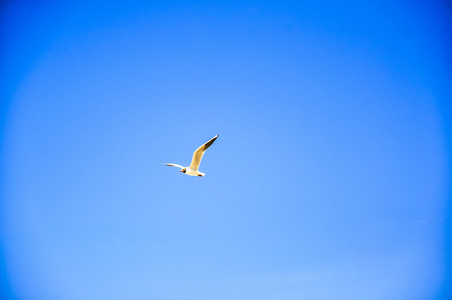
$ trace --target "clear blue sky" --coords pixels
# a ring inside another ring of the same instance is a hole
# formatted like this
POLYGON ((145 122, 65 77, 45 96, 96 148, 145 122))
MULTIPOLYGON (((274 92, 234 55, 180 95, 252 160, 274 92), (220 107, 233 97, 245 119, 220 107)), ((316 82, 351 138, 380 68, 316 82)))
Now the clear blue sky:
POLYGON ((206 1, 17 1, 1 2, 1 107, 0 297, 9 300, 189 299, 446 300, 451 294, 451 208, 449 203, 451 177, 452 7, 444 1, 292 1, 206 1), (208 175, 202 178, 190 177, 160 164, 166 162, 188 165, 194 150, 216 134, 221 135, 203 157, 200 170, 208 175))

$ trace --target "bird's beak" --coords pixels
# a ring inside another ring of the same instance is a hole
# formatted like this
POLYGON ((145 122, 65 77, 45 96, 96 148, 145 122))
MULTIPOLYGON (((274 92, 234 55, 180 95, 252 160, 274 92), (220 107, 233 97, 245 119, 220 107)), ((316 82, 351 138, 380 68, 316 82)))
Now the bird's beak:
POLYGON ((182 170, 179 170, 179 172, 182 172, 182 170))

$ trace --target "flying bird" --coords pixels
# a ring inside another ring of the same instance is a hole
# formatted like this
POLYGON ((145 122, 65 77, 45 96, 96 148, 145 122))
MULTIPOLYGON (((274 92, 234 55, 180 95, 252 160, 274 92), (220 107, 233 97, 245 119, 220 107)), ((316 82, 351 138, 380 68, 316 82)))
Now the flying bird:
POLYGON ((199 147, 193 154, 192 160, 190 165, 189 167, 185 167, 177 164, 169 163, 165 163, 166 166, 169 166, 178 167, 182 169, 179 171, 191 176, 197 176, 201 177, 207 174, 198 171, 198 169, 205 151, 211 146, 218 137, 219 136, 218 134, 215 136, 207 142, 199 147))

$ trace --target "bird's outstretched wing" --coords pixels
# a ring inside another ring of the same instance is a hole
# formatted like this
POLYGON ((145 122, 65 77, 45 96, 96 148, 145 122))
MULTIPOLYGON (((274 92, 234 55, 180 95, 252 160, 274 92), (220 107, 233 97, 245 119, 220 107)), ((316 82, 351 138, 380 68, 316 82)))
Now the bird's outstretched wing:
POLYGON ((194 170, 198 170, 202 158, 204 153, 214 142, 218 137, 219 136, 218 134, 215 136, 207 142, 198 148, 193 154, 192 160, 190 165, 189 168, 194 170))
POLYGON ((165 163, 166 166, 178 167, 182 169, 185 168, 183 166, 176 164, 169 163, 165 163))

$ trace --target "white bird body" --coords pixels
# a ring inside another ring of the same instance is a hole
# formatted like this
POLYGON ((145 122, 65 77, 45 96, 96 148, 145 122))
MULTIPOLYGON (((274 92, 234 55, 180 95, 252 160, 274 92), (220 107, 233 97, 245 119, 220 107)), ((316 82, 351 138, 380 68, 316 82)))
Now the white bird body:
POLYGON ((194 176, 199 176, 201 177, 205 175, 206 174, 198 171, 199 170, 192 169, 189 167, 187 167, 186 170, 185 174, 187 175, 194 176))
POLYGON ((166 163, 165 165, 169 166, 178 167, 182 169, 178 172, 184 172, 186 175, 203 177, 207 174, 198 171, 198 169, 205 151, 209 148, 218 137, 218 133, 217 135, 204 144, 199 147, 193 154, 192 160, 190 166, 186 167, 181 166, 181 165, 170 163, 166 163))

